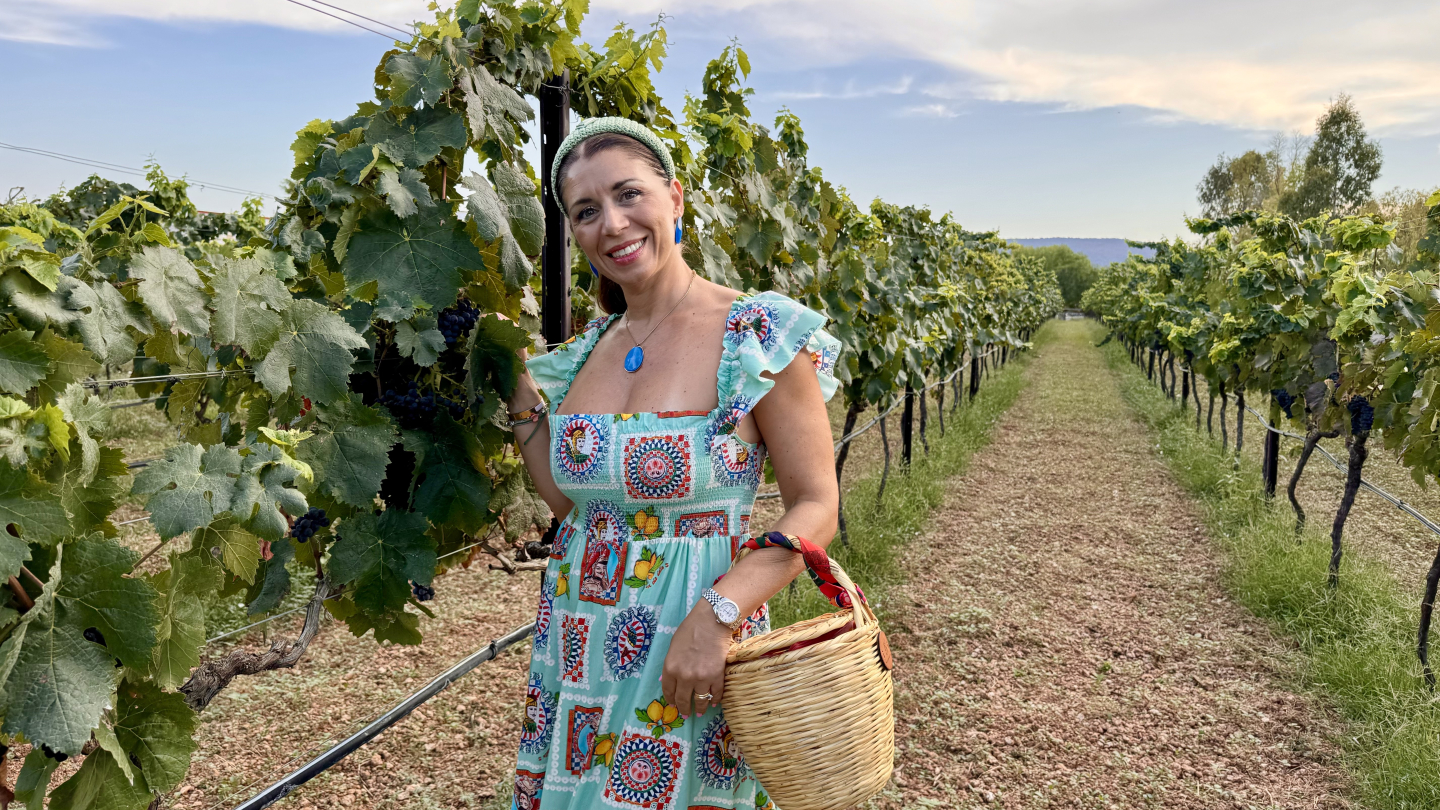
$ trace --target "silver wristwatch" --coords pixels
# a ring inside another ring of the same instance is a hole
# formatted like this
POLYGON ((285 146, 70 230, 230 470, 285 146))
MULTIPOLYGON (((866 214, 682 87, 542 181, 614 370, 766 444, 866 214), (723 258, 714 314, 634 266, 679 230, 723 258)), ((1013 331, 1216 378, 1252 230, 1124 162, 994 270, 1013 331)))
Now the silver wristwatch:
POLYGON ((722 596, 711 588, 707 588, 701 593, 702 598, 711 605, 716 621, 733 631, 738 628, 743 619, 738 606, 734 601, 722 596))

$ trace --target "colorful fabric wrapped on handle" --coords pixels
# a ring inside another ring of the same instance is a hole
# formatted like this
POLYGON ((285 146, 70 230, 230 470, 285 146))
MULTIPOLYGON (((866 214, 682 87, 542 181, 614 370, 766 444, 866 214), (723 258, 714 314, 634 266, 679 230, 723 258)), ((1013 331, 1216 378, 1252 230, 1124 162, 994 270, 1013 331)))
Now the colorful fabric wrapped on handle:
MULTIPOLYGON (((754 550, 770 547, 785 548, 802 555, 805 561, 807 571, 823 595, 837 607, 847 609, 851 607, 849 594, 841 587, 831 570, 828 555, 823 548, 802 538, 773 531, 758 537, 753 537, 743 543, 742 547, 754 550)), ((868 602, 857 584, 855 588, 863 604, 868 602)))

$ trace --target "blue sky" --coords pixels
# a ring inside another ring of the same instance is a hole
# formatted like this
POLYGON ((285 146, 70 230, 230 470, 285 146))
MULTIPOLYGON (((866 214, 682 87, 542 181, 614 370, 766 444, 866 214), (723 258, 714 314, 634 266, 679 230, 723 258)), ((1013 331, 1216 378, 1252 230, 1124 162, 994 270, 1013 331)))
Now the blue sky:
MULTIPOLYGON (((736 37, 752 56, 755 113, 766 121, 783 105, 801 115, 817 166, 861 201, 875 197, 953 211, 965 225, 1017 238, 1054 236, 1150 239, 1180 234, 1183 214, 1195 212, 1194 185, 1218 154, 1264 147, 1277 131, 1310 130, 1329 97, 1349 91, 1385 149, 1385 170, 1376 188, 1440 186, 1440 98, 1432 81, 1440 65, 1424 32, 1440 30, 1440 13, 1421 3, 1393 3, 1372 12, 1353 4, 1212 2, 1203 13, 1162 0, 959 1, 751 0, 676 2, 594 0, 585 35, 599 42, 618 19, 643 27, 664 10, 672 48, 658 87, 673 110, 698 86, 705 63, 736 37), (1329 7, 1350 21, 1337 32, 1329 7)), ((137 167, 152 155, 171 173, 273 194, 289 171, 292 133, 312 118, 341 118, 371 94, 371 72, 388 42, 280 0, 12 0, 0 12, 0 68, 17 96, 0 122, 0 140, 137 167)), ((35 196, 81 181, 91 169, 0 149, 0 190, 19 185, 35 196)), ((354 0, 338 4, 400 25, 424 12, 417 0, 354 0)), ((200 189, 195 197, 207 210, 233 209, 237 195, 200 189)))

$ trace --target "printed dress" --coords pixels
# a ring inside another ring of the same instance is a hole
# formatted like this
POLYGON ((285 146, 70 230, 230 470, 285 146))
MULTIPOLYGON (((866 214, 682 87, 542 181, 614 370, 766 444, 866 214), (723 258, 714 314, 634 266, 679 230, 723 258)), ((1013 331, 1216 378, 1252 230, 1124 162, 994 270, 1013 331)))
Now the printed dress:
MULTIPOLYGON (((560 525, 542 583, 516 774, 514 807, 523 810, 583 810, 610 807, 626 810, 752 810, 772 806, 738 750, 719 707, 685 720, 664 700, 659 680, 672 635, 704 590, 728 570, 734 552, 748 536, 751 511, 766 451, 735 436, 736 426, 775 383, 761 374, 781 371, 800 351, 809 351, 827 400, 837 387, 833 372, 840 344, 821 330, 824 317, 778 293, 763 293, 740 297, 728 312, 718 379, 719 405, 715 410, 626 414, 555 414, 581 366, 615 316, 597 319, 573 339, 529 363, 530 372, 550 402, 551 469, 558 487, 576 504, 560 525)), ((741 628, 746 637, 769 629, 764 605, 741 628)))

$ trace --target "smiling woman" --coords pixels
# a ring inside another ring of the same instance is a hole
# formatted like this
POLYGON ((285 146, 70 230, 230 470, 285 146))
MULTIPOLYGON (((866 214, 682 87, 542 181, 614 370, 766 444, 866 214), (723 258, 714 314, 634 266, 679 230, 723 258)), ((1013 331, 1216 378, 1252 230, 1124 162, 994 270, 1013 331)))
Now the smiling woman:
POLYGON ((684 192, 659 138, 632 121, 601 118, 579 125, 557 155, 554 187, 576 240, 603 281, 602 304, 609 313, 553 352, 533 360, 510 402, 511 410, 530 409, 516 434, 536 487, 556 515, 564 515, 541 590, 540 626, 559 630, 536 633, 515 791, 517 807, 534 806, 544 789, 544 808, 586 808, 616 802, 658 807, 705 805, 747 809, 765 802, 734 743, 722 709, 726 654, 733 640, 768 631, 767 601, 802 570, 801 558, 786 549, 764 548, 731 565, 736 552, 750 537, 750 514, 765 458, 770 457, 787 509, 773 529, 826 543, 835 533, 838 498, 825 402, 838 385, 828 369, 818 370, 812 358, 838 351, 838 343, 821 329, 823 316, 775 292, 750 296, 697 277, 678 249, 684 192), (653 336, 652 355, 637 363, 636 350, 653 336))

